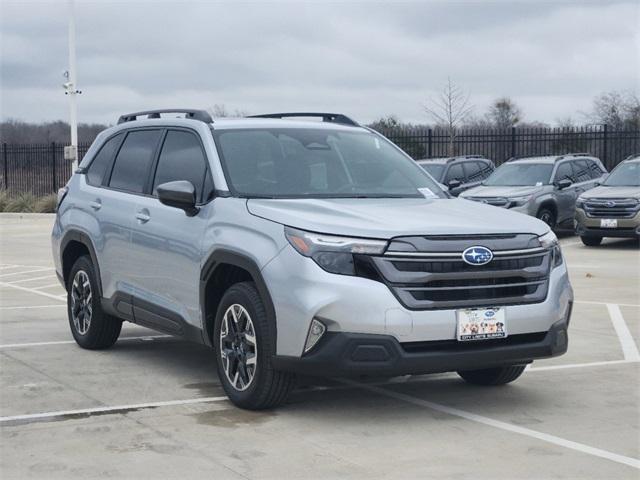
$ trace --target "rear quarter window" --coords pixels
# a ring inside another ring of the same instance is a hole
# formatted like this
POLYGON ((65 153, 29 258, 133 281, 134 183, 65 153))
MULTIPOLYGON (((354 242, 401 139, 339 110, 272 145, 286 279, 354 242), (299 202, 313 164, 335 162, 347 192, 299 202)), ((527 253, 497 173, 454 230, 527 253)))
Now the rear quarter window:
POLYGON ((94 157, 89 166, 86 175, 86 179, 87 183, 94 186, 98 186, 102 185, 103 180, 105 173, 111 164, 121 142, 124 134, 120 133, 106 141, 94 157))

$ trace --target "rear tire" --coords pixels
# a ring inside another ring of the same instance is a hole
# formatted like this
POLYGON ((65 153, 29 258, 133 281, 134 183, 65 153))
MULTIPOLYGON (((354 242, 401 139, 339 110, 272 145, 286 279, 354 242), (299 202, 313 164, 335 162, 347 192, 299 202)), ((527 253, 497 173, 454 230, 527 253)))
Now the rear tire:
POLYGON ((580 236, 581 240, 584 245, 593 247, 598 246, 600 245, 603 239, 603 237, 593 236, 580 236))
POLYGON ((71 269, 67 282, 67 306, 69 322, 72 334, 77 344, 83 348, 92 350, 109 348, 118 340, 122 325, 122 320, 105 313, 102 308, 97 286, 97 278, 93 264, 89 256, 85 255, 77 259, 71 269))
POLYGON ((555 213, 551 210, 547 208, 541 208, 537 213, 536 217, 544 222, 553 230, 556 226, 556 217, 555 213))
POLYGON ((263 302, 253 282, 243 282, 232 285, 223 295, 215 318, 213 344, 215 349, 218 374, 223 387, 230 400, 238 407, 251 410, 260 410, 274 407, 283 403, 295 384, 295 375, 275 370, 271 363, 271 358, 276 352, 276 330, 274 322, 269 319, 263 302))
POLYGON ((477 385, 490 386, 503 385, 511 382, 515 380, 524 372, 526 365, 517 365, 512 366, 484 369, 478 370, 458 371, 458 373, 466 382, 477 385))

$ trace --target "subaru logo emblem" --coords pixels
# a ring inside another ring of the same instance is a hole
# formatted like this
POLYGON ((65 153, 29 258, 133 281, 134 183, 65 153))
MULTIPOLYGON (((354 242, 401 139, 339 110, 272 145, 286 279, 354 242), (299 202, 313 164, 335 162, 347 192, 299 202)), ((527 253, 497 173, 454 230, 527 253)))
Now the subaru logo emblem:
POLYGON ((606 206, 610 208, 615 206, 615 202, 613 201, 607 201, 606 204, 606 206))
POLYGON ((485 247, 481 246, 474 246, 468 248, 464 250, 462 254, 462 258, 464 262, 470 265, 478 266, 487 264, 493 259, 493 255, 492 251, 485 247))

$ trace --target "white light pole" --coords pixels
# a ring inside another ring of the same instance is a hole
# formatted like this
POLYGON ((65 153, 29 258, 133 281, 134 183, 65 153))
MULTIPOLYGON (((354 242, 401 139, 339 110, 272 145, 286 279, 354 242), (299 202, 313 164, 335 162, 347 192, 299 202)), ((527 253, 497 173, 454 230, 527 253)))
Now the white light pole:
POLYGON ((76 96, 81 93, 76 87, 76 66, 75 9, 74 0, 68 0, 68 7, 69 19, 68 28, 69 58, 68 71, 64 72, 67 82, 63 85, 65 89, 65 94, 69 96, 70 112, 70 131, 71 143, 69 147, 65 148, 65 160, 72 160, 72 173, 77 167, 78 162, 77 147, 78 142, 77 127, 77 100, 76 96))

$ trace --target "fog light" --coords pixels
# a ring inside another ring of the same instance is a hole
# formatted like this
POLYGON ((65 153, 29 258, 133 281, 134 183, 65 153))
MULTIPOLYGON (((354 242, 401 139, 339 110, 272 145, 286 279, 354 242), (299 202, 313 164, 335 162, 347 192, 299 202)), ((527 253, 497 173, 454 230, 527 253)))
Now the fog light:
POLYGON ((306 353, 312 349, 324 334, 326 330, 325 325, 316 319, 314 318, 311 323, 311 325, 307 337, 304 349, 304 353, 306 353))

